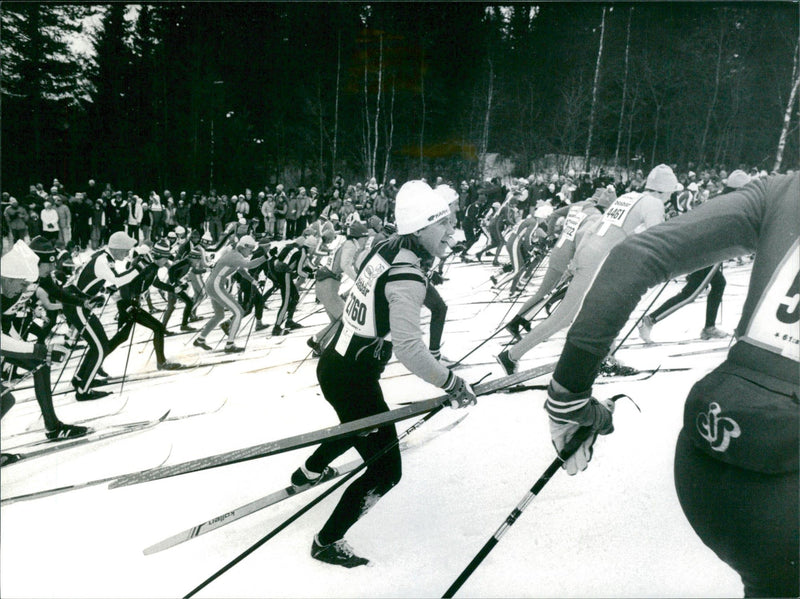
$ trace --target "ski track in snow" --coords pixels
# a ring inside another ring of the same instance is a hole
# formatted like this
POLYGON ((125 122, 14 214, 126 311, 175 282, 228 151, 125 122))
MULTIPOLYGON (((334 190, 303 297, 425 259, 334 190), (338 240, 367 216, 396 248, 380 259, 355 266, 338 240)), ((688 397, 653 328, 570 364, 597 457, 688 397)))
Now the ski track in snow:
MULTIPOLYGON (((594 389, 600 398, 626 392, 642 409, 620 400, 615 413, 615 433, 598 440, 589 470, 573 478, 559 471, 455 596, 498 597, 726 597, 743 595, 739 577, 702 544, 685 520, 674 491, 672 461, 685 398, 693 383, 724 359, 724 351, 674 358, 669 354, 721 346, 725 341, 642 347, 635 331, 617 355, 626 364, 640 368, 692 367, 686 372, 660 373, 641 383, 620 379, 594 389)), ((445 591, 509 514, 554 458, 543 402, 544 390, 483 396, 463 423, 403 457, 403 479, 346 536, 357 552, 373 560, 372 567, 349 570, 317 562, 309 557, 310 543, 341 495, 342 488, 200 592, 197 597, 438 597, 445 591)), ((0 565, 4 597, 182 597, 322 491, 314 489, 169 550, 145 557, 141 550, 159 540, 285 486, 292 471, 315 448, 311 447, 239 464, 113 490, 105 484, 0 507, 0 565)), ((210 413, 159 424, 150 430, 1 469, 3 498, 158 465, 172 444, 169 465, 337 424, 337 419, 315 383, 316 360, 308 356, 307 337, 329 321, 323 312, 304 319, 305 328, 280 341, 253 329, 246 352, 235 362, 125 384, 126 403, 117 395, 93 402, 75 403, 72 394, 56 396, 56 410, 65 422, 111 414, 91 422, 97 426, 154 418, 171 408, 171 416, 210 413)), ((439 289, 450 306, 442 353, 456 361, 509 319, 542 278, 541 268, 519 303, 476 304, 497 294, 485 280, 497 271, 486 262, 481 265, 452 262, 439 289)), ((395 361, 387 367, 382 385, 389 406, 439 395, 440 391, 410 375, 395 361)), ((653 328, 654 341, 696 339, 703 325, 704 295, 653 328)), ((719 327, 731 332, 738 320, 750 272, 749 266, 725 268, 727 283, 719 327)), ((503 374, 493 357, 509 339, 500 334, 467 358, 459 374, 470 381, 503 374)), ((26 430, 40 415, 31 390, 15 391, 18 404, 2 421, 2 440, 26 430)), ((521 362, 521 370, 553 361, 560 353, 566 330, 531 351, 521 362)), ((186 343, 188 335, 165 339, 169 360, 208 360, 212 357, 186 343)), ((154 368, 149 343, 132 350, 128 372, 145 372, 154 368)), ((442 427, 465 413, 447 409, 407 438, 442 427)), ((123 373, 127 343, 104 362, 111 375, 123 373)), ((310 292, 297 311, 297 320, 319 308, 310 292)), ((658 290, 646 294, 623 332, 627 332, 658 290)), ((682 287, 683 279, 672 282, 659 299, 659 304, 682 287)), ((250 324, 246 316, 237 341, 244 344, 250 324)), ((136 327, 136 342, 146 340, 151 332, 136 327)), ((61 380, 68 381, 78 359, 74 358, 61 380)), ((356 457, 352 450, 340 458, 341 464, 356 457)), ((111 306, 102 319, 112 328, 111 306)), ((34 431, 17 439, 39 439, 34 431)), ((398 423, 401 432, 415 420, 398 423)), ((222 332, 209 337, 212 347, 222 332)))

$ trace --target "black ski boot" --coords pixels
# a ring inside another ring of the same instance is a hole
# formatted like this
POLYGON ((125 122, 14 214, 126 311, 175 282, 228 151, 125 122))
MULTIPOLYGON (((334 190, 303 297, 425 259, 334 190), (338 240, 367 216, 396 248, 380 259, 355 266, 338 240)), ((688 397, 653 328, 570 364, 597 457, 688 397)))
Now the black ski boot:
POLYGON ((46 437, 50 440, 64 440, 82 437, 92 432, 91 428, 83 426, 60 423, 55 430, 49 431, 51 430, 46 431, 46 437))
POLYGON ((314 559, 334 565, 350 568, 369 564, 369 560, 355 554, 351 546, 342 538, 337 541, 328 545, 320 545, 315 535, 311 550, 311 555, 314 559))

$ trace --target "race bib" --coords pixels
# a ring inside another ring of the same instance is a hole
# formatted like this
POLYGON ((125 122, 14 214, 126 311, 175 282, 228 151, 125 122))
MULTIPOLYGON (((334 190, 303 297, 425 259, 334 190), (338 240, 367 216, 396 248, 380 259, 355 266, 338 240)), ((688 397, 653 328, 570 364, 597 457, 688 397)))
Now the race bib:
POLYGON ((639 193, 630 193, 619 197, 611 204, 604 214, 601 224, 596 233, 597 236, 604 236, 611 226, 622 228, 625 221, 630 211, 636 204, 643 195, 639 193))
POLYGON ((564 223, 562 233, 557 243, 557 247, 562 247, 565 242, 570 241, 574 241, 580 225, 588 215, 582 210, 578 209, 576 210, 570 210, 564 223))
POLYGON ((800 283, 800 240, 797 240, 791 247, 774 273, 753 314, 745 333, 744 338, 758 346, 793 360, 800 362, 800 283))
POLYGON ((378 278, 388 270, 391 266, 376 252, 362 268, 346 301, 344 312, 342 317, 346 328, 351 328, 358 336, 369 337, 377 336, 375 308, 375 289, 378 278))

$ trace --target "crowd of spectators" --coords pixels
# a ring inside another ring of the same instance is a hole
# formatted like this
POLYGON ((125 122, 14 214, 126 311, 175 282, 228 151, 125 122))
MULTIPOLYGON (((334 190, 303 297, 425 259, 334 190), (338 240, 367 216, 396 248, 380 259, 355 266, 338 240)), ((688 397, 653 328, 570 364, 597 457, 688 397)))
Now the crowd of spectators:
MULTIPOLYGON (((218 194, 217 190, 173 193, 169 190, 144 194, 116 189, 109 183, 102 188, 91 179, 82 191, 68 192, 58 179, 54 179, 48 193, 41 182, 30 186, 27 195, 17 198, 2 192, 3 237, 11 244, 18 239, 28 240, 40 234, 67 249, 94 249, 106 242, 112 233, 123 230, 139 241, 154 243, 178 227, 201 231, 217 241, 228 223, 246 221, 251 232, 278 240, 299 237, 307 225, 322 215, 343 227, 354 220, 365 222, 374 215, 384 223, 393 221, 395 197, 399 186, 395 178, 382 185, 373 178, 348 184, 342 175, 336 175, 331 186, 322 193, 315 187, 264 186, 256 191, 248 188, 242 193, 218 194)), ((438 176, 432 184, 448 183, 459 192, 458 223, 461 227, 468 206, 474 203, 486 207, 514 196, 520 215, 527 216, 544 207, 546 211, 590 197, 597 187, 613 185, 618 195, 643 189, 645 181, 643 170, 636 170, 628 177, 624 172, 612 173, 601 169, 593 174, 568 169, 564 172, 547 171, 520 178, 450 181, 438 176)), ((677 173, 684 189, 677 193, 672 207, 675 212, 685 211, 722 191, 729 174, 723 166, 694 171, 689 168, 677 173)), ((765 176, 767 172, 750 169, 750 176, 765 176)))

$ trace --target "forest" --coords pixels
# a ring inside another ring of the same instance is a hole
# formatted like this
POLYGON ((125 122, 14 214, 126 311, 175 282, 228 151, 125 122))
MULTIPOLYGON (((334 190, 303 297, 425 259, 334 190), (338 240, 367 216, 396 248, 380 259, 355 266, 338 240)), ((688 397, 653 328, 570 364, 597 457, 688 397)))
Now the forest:
POLYGON ((282 182, 328 186, 336 174, 359 180, 443 176, 453 179, 483 176, 487 154, 510 159, 516 175, 527 176, 547 157, 580 156, 586 167, 648 168, 662 162, 698 169, 706 165, 782 170, 797 168, 800 152, 798 120, 798 4, 793 2, 514 3, 506 5, 465 2, 352 3, 348 2, 176 2, 133 5, 2 2, 2 174, 4 191, 23 194, 31 183, 57 178, 69 189, 81 188, 89 178, 141 193, 164 188, 237 190, 282 182))

